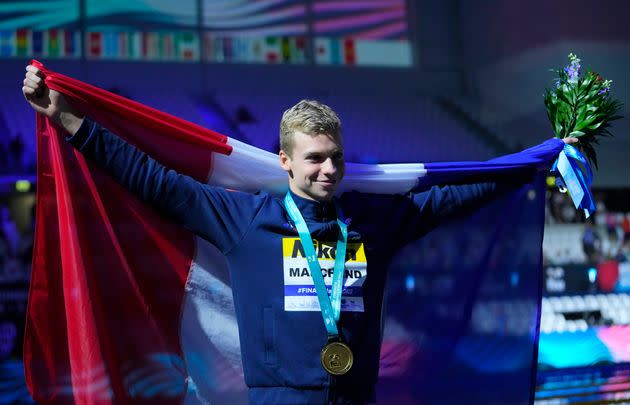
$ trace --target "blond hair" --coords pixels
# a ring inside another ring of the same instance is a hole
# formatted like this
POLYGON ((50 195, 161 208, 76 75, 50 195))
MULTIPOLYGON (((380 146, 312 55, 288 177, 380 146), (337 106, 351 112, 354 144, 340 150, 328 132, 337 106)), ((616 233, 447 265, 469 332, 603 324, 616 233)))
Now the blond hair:
POLYGON ((302 100, 284 112, 280 124, 280 149, 290 156, 293 148, 294 140, 294 133, 298 131, 314 136, 322 134, 329 135, 340 141, 342 136, 341 121, 338 116, 331 108, 324 104, 314 100, 302 100))

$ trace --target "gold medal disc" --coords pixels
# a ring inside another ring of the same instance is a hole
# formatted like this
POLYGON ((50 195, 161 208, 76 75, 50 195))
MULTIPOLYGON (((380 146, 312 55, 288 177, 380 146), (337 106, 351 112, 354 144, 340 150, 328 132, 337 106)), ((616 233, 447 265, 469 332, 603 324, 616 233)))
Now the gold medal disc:
POLYGON ((347 373, 351 368, 353 364, 353 355, 349 346, 342 342, 338 341, 333 341, 326 344, 322 349, 320 357, 323 368, 331 375, 342 375, 347 373))

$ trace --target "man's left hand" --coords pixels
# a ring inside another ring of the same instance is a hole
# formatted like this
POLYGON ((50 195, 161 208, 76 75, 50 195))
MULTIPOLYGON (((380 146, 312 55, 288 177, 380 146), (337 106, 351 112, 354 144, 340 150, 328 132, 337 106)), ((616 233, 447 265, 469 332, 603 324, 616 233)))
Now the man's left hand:
POLYGON ((565 144, 574 144, 578 142, 579 140, 578 138, 574 137, 566 137, 562 139, 565 144))

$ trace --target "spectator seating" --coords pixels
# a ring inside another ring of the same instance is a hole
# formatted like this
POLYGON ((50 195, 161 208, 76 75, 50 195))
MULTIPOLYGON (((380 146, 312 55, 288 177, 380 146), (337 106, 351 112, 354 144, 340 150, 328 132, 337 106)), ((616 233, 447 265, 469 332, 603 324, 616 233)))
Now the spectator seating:
POLYGON ((617 293, 615 294, 599 294, 543 297, 542 304, 541 324, 540 329, 542 333, 584 331, 591 326, 614 325, 625 325, 630 324, 630 293, 617 293))
MULTIPOLYGON (((310 97, 328 104, 339 114, 343 124, 348 161, 378 162, 412 162, 458 160, 485 160, 495 155, 480 142, 475 137, 465 126, 460 124, 436 102, 429 98, 409 97, 398 97, 394 100, 384 97, 349 95, 310 97)), ((283 111, 309 95, 292 95, 286 94, 264 95, 243 95, 228 93, 215 95, 218 102, 232 117, 242 105, 250 111, 255 119, 254 123, 241 124, 241 128, 254 145, 274 152, 278 142, 279 124, 283 111)))
POLYGON ((546 224, 543 242, 543 251, 545 255, 551 263, 563 264, 570 263, 584 263, 587 259, 582 247, 582 236, 584 229, 584 224, 546 224))

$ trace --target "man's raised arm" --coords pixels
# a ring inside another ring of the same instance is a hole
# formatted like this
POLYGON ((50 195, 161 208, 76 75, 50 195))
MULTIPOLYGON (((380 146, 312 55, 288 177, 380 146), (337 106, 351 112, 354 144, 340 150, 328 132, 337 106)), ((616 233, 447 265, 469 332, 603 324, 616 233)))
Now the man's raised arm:
POLYGON ((87 158, 103 169, 114 179, 132 193, 165 215, 212 243, 224 253, 240 241, 263 202, 263 198, 240 192, 233 192, 201 183, 188 176, 167 168, 145 153, 91 120, 71 106, 62 93, 48 88, 45 83, 42 72, 34 66, 28 66, 23 88, 23 94, 34 110, 48 117, 67 131, 71 135, 66 139, 87 158))

